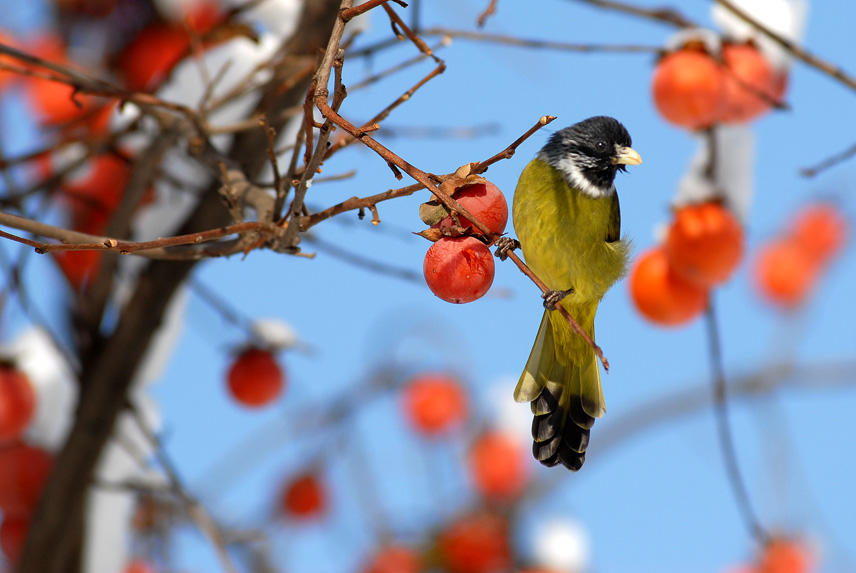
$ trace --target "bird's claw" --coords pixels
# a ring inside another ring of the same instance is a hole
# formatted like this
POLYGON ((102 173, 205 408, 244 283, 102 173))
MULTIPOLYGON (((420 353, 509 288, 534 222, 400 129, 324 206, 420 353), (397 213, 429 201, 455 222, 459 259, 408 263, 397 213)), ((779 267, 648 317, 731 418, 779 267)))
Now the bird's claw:
POLYGON ((496 239, 495 243, 496 247, 495 255, 502 261, 506 260, 510 251, 521 248, 518 240, 508 237, 503 236, 496 239))
POLYGON ((575 289, 571 288, 563 291, 559 290, 549 290, 542 295, 545 309, 552 311, 552 310, 556 310, 556 305, 568 295, 573 293, 575 289))

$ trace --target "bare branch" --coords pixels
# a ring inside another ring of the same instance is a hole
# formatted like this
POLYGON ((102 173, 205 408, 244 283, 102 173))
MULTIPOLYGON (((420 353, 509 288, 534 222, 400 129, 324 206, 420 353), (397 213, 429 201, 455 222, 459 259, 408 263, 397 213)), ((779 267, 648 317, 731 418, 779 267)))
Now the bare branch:
POLYGON ((834 78, 851 89, 856 91, 856 79, 843 71, 841 68, 810 53, 793 42, 777 33, 762 23, 753 18, 746 12, 729 0, 713 0, 772 40, 796 58, 810 66, 834 78))
POLYGON ((477 27, 482 28, 484 27, 488 18, 496 13, 497 9, 498 0, 490 0, 489 4, 485 9, 479 16, 477 20, 477 27))
POLYGON ((802 168, 799 173, 805 177, 813 177, 826 170, 855 156, 856 156, 856 143, 844 151, 830 157, 811 167, 802 168))
POLYGON ((648 9, 625 3, 612 0, 574 0, 574 1, 602 8, 637 16, 673 26, 681 28, 685 28, 696 27, 697 25, 674 9, 670 8, 648 9))
POLYGON ((606 44, 583 44, 534 39, 521 38, 514 36, 455 29, 442 27, 435 27, 424 30, 422 34, 426 36, 438 36, 527 48, 586 53, 623 53, 660 54, 665 50, 660 46, 634 45, 606 44))

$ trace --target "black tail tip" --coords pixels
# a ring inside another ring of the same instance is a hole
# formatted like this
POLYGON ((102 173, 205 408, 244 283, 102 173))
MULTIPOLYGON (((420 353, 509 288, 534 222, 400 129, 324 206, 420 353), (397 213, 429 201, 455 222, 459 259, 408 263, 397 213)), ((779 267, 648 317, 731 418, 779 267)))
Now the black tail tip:
POLYGON ((581 469, 585 461, 585 452, 576 452, 564 447, 560 447, 552 456, 545 459, 539 459, 539 453, 541 444, 533 441, 533 455, 539 460, 542 465, 549 467, 553 467, 561 464, 572 472, 576 472, 581 469))
MULTIPOLYGON (((545 466, 552 467, 560 464, 573 472, 578 471, 584 464, 586 451, 589 443, 590 429, 580 427, 569 420, 559 434, 543 441, 533 441, 533 454, 536 459, 545 466)), ((533 437, 537 437, 536 431, 540 416, 536 416, 533 425, 533 437)))

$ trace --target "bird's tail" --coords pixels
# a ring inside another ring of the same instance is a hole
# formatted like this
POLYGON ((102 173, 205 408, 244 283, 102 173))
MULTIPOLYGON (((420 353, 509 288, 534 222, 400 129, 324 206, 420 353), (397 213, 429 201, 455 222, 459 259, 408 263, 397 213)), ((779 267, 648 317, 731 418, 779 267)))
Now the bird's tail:
MULTIPOLYGON (((584 462, 592 425, 605 412, 597 357, 582 337, 572 331, 565 318, 559 312, 545 312, 530 356, 515 390, 514 399, 519 402, 530 402, 534 418, 532 427, 533 453, 536 459, 546 466, 553 466, 560 463, 572 471, 580 470, 584 462)), ((568 309, 593 339, 596 304, 568 309)))

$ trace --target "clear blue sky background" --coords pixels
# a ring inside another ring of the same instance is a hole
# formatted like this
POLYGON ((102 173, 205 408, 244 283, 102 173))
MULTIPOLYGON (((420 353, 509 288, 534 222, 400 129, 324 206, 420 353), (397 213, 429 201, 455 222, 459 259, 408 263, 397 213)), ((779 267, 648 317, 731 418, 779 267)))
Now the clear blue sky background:
MULTIPOLYGON (((452 306, 434 297, 424 285, 384 276, 343 263, 320 250, 315 261, 262 252, 203 264, 197 277, 249 317, 276 317, 291 323, 314 352, 284 356, 290 384, 281 404, 257 414, 232 405, 222 389, 228 346, 242 342, 242 335, 193 295, 187 313, 186 329, 163 381, 152 390, 163 409, 165 440, 184 477, 226 523, 250 526, 270 517, 278 483, 312 456, 327 463, 335 511, 320 525, 278 528, 275 553, 289 571, 329 573, 351 570, 373 541, 365 516, 371 495, 355 493, 367 475, 396 531, 417 532, 419 524, 446 516, 472 500, 455 466, 456 455, 436 445, 426 448, 411 440, 397 413, 395 396, 380 396, 340 430, 305 432, 334 399, 356 402, 352 393, 378 370, 395 365, 411 372, 428 367, 450 367, 466 377, 479 416, 491 417, 494 386, 503 382, 508 400, 531 347, 542 312, 537 290, 511 263, 499 264, 492 294, 470 305, 452 306)), ((632 307, 625 280, 608 293, 597 316, 598 341, 612 363, 604 384, 609 413, 593 427, 591 455, 579 474, 544 469, 532 460, 534 475, 555 474, 555 493, 537 511, 570 515, 584 523, 592 539, 592 571, 646 573, 715 572, 748 559, 754 549, 727 483, 711 409, 665 419, 599 452, 597 437, 619 431, 626 416, 645 403, 654 408, 667 397, 692 388, 704 393, 710 384, 705 327, 701 320, 681 329, 662 329, 645 322, 632 307)), ((669 219, 669 202, 696 146, 690 134, 665 124, 648 95, 654 56, 643 54, 579 54, 505 47, 458 40, 440 52, 449 67, 390 117, 390 127, 498 126, 495 133, 472 139, 381 138, 397 154, 428 172, 445 173, 498 152, 546 113, 560 118, 523 144, 514 158, 491 167, 487 176, 511 197, 519 173, 551 131, 596 114, 613 115, 626 124, 645 163, 618 178, 625 232, 634 239, 638 254, 654 243, 654 228, 669 219)), ((757 120, 756 197, 746 226, 749 256, 734 279, 716 294, 728 378, 760 372, 787 359, 801 365, 842 362, 856 354, 853 295, 856 277, 852 248, 831 268, 813 300, 799 316, 785 317, 762 302, 751 289, 749 267, 757 245, 781 231, 790 215, 812 197, 833 196, 853 215, 854 160, 807 181, 797 171, 854 144, 855 92, 798 62, 792 71, 788 101, 793 109, 757 120)), ((732 403, 733 433, 753 504, 766 528, 805 535, 817 543, 824 572, 856 569, 856 504, 853 493, 856 457, 852 442, 856 387, 814 388, 808 379, 804 387, 732 403)), ((668 27, 566 1, 501 2, 486 31, 554 41, 662 45, 672 31, 668 27)), ((316 227, 317 237, 373 259, 419 274, 427 242, 409 234, 422 227, 417 210, 425 193, 379 205, 382 224, 376 227, 349 214, 316 227)), ((308 202, 317 207, 399 186, 384 163, 368 149, 353 146, 325 165, 325 175, 359 169, 356 178, 312 187, 308 202)), ((856 3, 815 2, 811 7, 805 43, 812 51, 854 71, 856 3)), ((427 63, 347 97, 343 114, 364 121, 431 69, 427 63)), ((471 29, 486 1, 435 0, 422 7, 422 24, 471 29)), ((195 533, 182 536, 178 559, 185 570, 215 571, 218 562, 195 533)), ((415 53, 407 43, 374 59, 371 67, 345 63, 346 85, 415 53)), ((30 27, 40 17, 34 5, 3 1, 3 20, 30 27)), ((710 1, 679 3, 686 15, 708 26, 710 1)), ((374 39, 390 34, 386 21, 375 13, 369 35, 374 39)))

